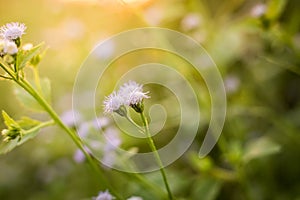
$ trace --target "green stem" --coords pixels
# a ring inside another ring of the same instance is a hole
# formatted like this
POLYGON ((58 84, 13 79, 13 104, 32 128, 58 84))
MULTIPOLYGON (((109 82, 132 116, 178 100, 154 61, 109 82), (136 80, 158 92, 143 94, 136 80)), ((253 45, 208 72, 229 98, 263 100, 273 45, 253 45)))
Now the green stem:
POLYGON ((42 128, 56 124, 55 123, 55 121, 53 120, 48 120, 50 121, 43 122, 36 126, 30 129, 25 131, 24 134, 36 131, 42 128))
POLYGON ((32 67, 33 69, 34 78, 36 86, 38 91, 42 91, 40 79, 39 74, 37 67, 32 67))
POLYGON ((164 167, 161 160, 158 152, 156 147, 149 130, 149 126, 148 121, 144 114, 144 112, 141 112, 140 115, 145 127, 145 133, 146 133, 149 144, 150 147, 154 154, 156 160, 160 168, 160 171, 166 188, 168 195, 169 199, 172 200, 173 200, 173 198, 168 182, 164 168, 164 167))
POLYGON ((44 109, 47 112, 57 125, 61 127, 71 138, 79 149, 82 151, 91 167, 97 174, 98 175, 101 182, 119 199, 125 199, 119 195, 111 186, 106 180, 103 175, 98 164, 97 164, 93 158, 86 150, 80 138, 68 127, 64 124, 58 115, 41 95, 31 86, 29 82, 27 82, 24 78, 15 76, 15 73, 7 66, 5 62, 3 62, 1 58, 0 60, 0 64, 1 68, 11 76, 14 81, 33 97, 44 109))
POLYGON ((144 131, 142 127, 141 127, 132 120, 130 116, 126 115, 127 116, 124 116, 129 122, 137 128, 140 132, 144 134, 144 131))
POLYGON ((156 197, 164 198, 165 194, 163 190, 162 190, 157 186, 152 184, 152 182, 151 184, 149 180, 147 180, 142 176, 140 174, 134 173, 133 176, 134 174, 134 178, 136 178, 139 182, 140 183, 147 189, 151 188, 155 193, 158 196, 156 197))
POLYGON ((99 166, 95 162, 91 155, 87 152, 80 138, 69 128, 62 122, 60 118, 56 113, 41 95, 24 79, 20 77, 19 78, 16 82, 30 94, 35 98, 38 102, 58 125, 69 135, 76 145, 84 154, 87 160, 90 165, 98 175, 100 179, 100 180, 117 198, 122 199, 123 199, 120 195, 116 193, 114 189, 110 186, 104 177, 104 176, 100 170, 99 166))

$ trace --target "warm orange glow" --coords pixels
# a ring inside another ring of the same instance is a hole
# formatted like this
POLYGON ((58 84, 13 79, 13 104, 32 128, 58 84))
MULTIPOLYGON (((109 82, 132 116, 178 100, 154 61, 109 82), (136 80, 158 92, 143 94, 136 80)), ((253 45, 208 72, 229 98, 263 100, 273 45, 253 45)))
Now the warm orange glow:
POLYGON ((123 3, 128 4, 140 3, 144 3, 148 1, 149 0, 121 0, 123 3))

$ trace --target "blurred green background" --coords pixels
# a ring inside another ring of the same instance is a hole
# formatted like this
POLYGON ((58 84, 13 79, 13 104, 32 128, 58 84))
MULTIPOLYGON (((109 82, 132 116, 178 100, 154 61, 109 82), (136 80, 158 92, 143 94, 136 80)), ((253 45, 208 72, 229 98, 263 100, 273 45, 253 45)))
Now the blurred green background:
MULTIPOLYGON (((41 76, 50 78, 52 86, 52 104, 60 114, 71 109, 72 88, 78 69, 88 54, 98 42, 122 31, 140 27, 157 26, 179 31, 192 37, 206 49, 216 63, 222 75, 226 90, 228 103, 226 123, 218 144, 207 158, 199 160, 196 155, 201 142, 195 142, 184 156, 167 168, 173 190, 177 197, 184 199, 207 200, 219 199, 242 200, 300 200, 300 72, 300 27, 299 0, 268 0, 264 1, 246 0, 163 0, 129 1, 125 4, 117 0, 12 0, 8 1, 0 0, 1 24, 17 21, 27 24, 27 29, 22 41, 37 44, 44 40, 48 50, 40 65, 41 76)), ((103 186, 94 177, 88 166, 76 163, 72 157, 77 148, 62 131, 55 127, 43 130, 39 136, 6 155, 0 155, 0 199, 6 200, 23 199, 33 200, 46 199, 85 199, 96 195, 103 186)), ((16 99, 10 82, 1 80, 0 85, 1 96, 0 101, 0 109, 5 111, 15 118, 28 115, 43 119, 47 116, 43 114, 37 114, 21 106, 16 99)), ((126 195, 134 194, 142 196, 146 199, 152 199, 151 194, 126 177, 120 178, 119 172, 108 172, 110 181, 126 195)), ((210 96, 205 92, 198 95, 200 104, 204 109, 204 116, 199 129, 198 141, 202 141, 209 122, 210 96)), ((206 87, 200 77, 193 77, 193 71, 184 68, 195 83, 205 91, 206 87)), ((160 176, 155 173, 148 173, 146 178, 155 182, 160 176)), ((175 65, 180 62, 175 59, 171 61, 175 65)), ((3 120, 0 121, 0 127, 4 128, 3 120)), ((113 86, 106 90, 111 91, 113 86)))

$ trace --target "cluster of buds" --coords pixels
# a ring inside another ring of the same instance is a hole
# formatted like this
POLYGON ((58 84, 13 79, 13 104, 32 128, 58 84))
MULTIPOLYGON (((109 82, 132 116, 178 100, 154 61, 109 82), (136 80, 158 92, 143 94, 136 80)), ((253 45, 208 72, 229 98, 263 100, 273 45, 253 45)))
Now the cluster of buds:
POLYGON ((127 115, 127 111, 126 107, 129 106, 133 108, 136 112, 141 113, 143 112, 144 108, 143 103, 143 99, 147 98, 151 98, 147 95, 150 92, 143 92, 143 85, 137 83, 133 81, 129 81, 121 86, 119 90, 114 92, 104 99, 104 112, 107 113, 111 113, 115 112, 122 116, 126 116, 127 115))
POLYGON ((12 126, 7 129, 3 129, 1 133, 3 138, 4 143, 5 142, 8 142, 17 138, 18 136, 20 141, 20 138, 21 140, 23 134, 22 133, 23 130, 19 127, 15 126, 12 126))

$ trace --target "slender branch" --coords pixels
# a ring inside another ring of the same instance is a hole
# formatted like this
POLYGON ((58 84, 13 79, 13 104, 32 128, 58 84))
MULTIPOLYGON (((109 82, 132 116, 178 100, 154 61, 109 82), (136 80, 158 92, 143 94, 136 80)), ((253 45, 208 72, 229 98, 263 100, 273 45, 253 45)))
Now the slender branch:
POLYGON ((168 193, 168 196, 170 200, 173 200, 173 198, 168 182, 164 168, 163 164, 161 160, 154 142, 150 133, 149 128, 148 121, 144 114, 144 112, 141 112, 140 115, 145 127, 145 133, 146 133, 149 145, 154 154, 156 160, 160 168, 160 170, 165 186, 168 193))
POLYGON ((129 122, 137 128, 138 128, 138 129, 141 133, 145 134, 145 133, 144 129, 137 124, 132 120, 130 116, 126 115, 127 116, 124 116, 129 122))
POLYGON ((42 91, 40 79, 39 74, 37 67, 32 67, 33 72, 34 76, 35 83, 38 91, 42 91))
MULTIPOLYGON (((57 125, 59 125, 71 138, 79 149, 82 151, 90 165, 97 174, 99 177, 101 182, 119 199, 123 200, 124 198, 119 195, 112 187, 104 177, 103 173, 100 169, 100 167, 98 163, 96 163, 92 156, 88 153, 84 147, 83 143, 76 133, 74 132, 68 127, 64 124, 58 115, 52 108, 39 92, 34 89, 29 82, 26 81, 23 77, 17 76, 18 71, 16 73, 12 70, 9 67, 1 58, 0 61, 0 67, 20 86, 34 98, 44 109, 47 112, 57 125)), ((41 126, 45 126, 48 124, 44 124, 41 126)))
POLYGON ((119 199, 123 199, 111 186, 104 177, 104 176, 100 170, 99 165, 95 163, 95 161, 92 157, 86 150, 80 138, 69 128, 64 124, 60 118, 56 113, 41 95, 24 79, 20 77, 19 76, 19 80, 16 80, 17 83, 30 94, 35 98, 38 102, 58 125, 69 135, 76 145, 83 153, 87 159, 87 160, 90 165, 98 175, 104 185, 109 188, 110 191, 119 199))
POLYGON ((26 133, 35 131, 48 126, 55 125, 55 121, 53 120, 48 120, 50 121, 43 122, 36 126, 32 128, 25 131, 24 134, 26 134, 26 133))
POLYGON ((11 77, 7 77, 3 75, 0 75, 0 78, 12 80, 12 78, 11 77))

